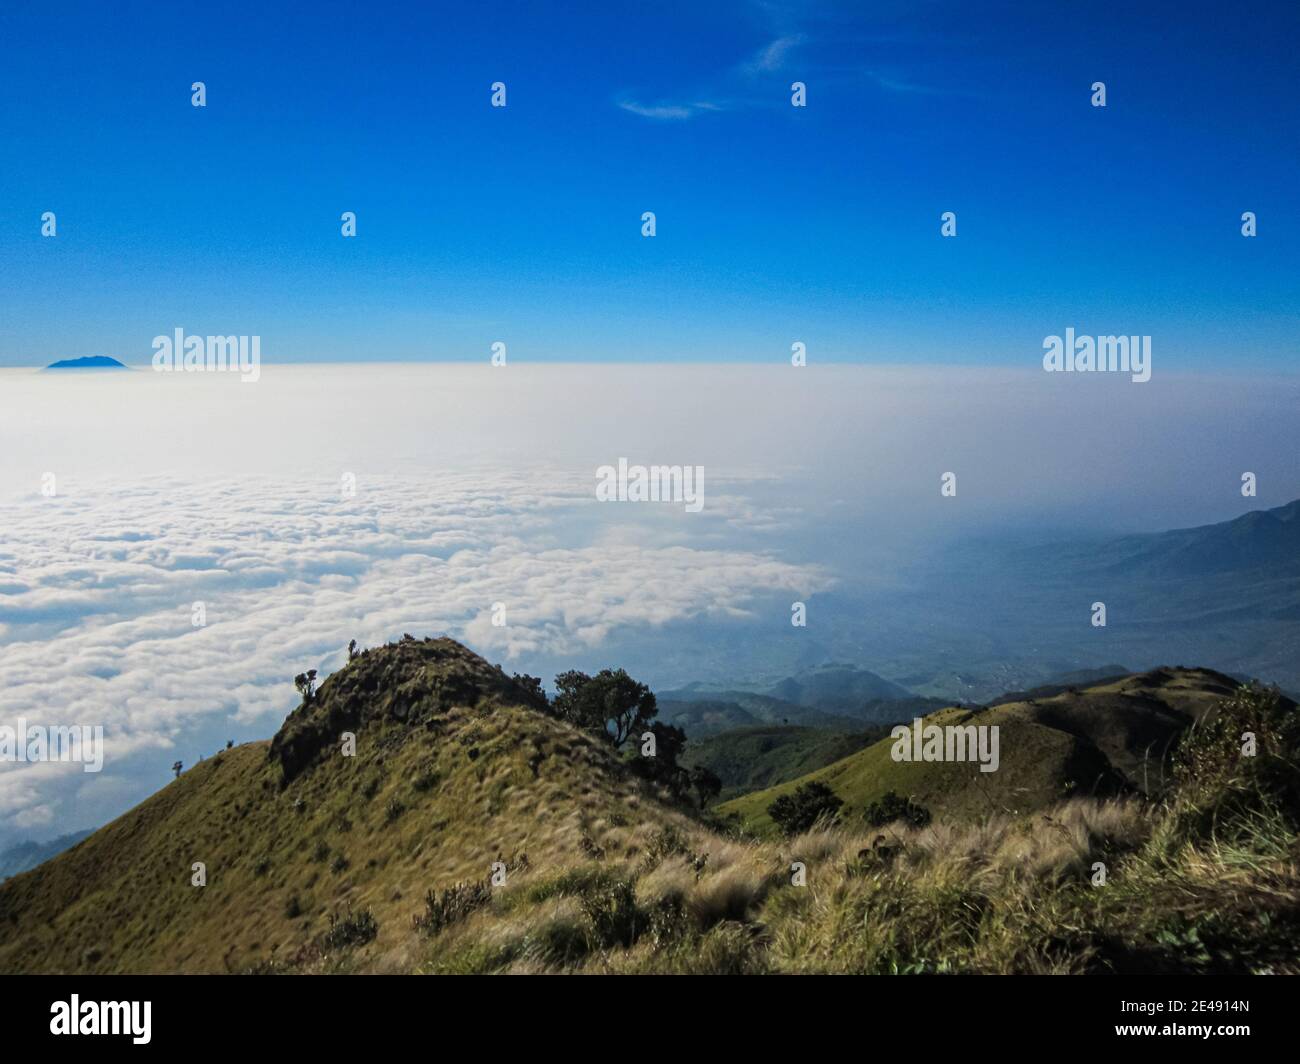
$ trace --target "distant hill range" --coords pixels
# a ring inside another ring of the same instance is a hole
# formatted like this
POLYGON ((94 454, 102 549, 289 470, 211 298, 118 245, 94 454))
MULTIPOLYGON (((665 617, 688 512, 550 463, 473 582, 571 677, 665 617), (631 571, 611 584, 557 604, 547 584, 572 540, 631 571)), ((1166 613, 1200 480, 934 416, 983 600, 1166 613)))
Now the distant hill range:
POLYGON ((838 731, 860 731, 864 725, 897 721, 948 704, 942 700, 922 697, 861 667, 832 663, 811 667, 773 684, 751 685, 739 683, 734 688, 717 688, 699 683, 658 693, 661 720, 683 728, 691 738, 698 739, 735 729, 767 725, 784 725, 838 731))
POLYGON ((901 590, 880 595, 874 617, 854 630, 861 612, 853 600, 823 602, 821 612, 827 658, 843 658, 849 648, 835 643, 836 626, 852 631, 853 646, 871 645, 872 659, 863 663, 915 694, 968 703, 985 703, 1007 691, 1023 691, 1056 681, 1068 672, 1096 675, 1118 660, 1139 671, 1165 664, 1196 663, 1235 677, 1256 677, 1296 693, 1300 689, 1300 500, 1270 509, 1252 511, 1225 522, 1141 535, 1014 538, 1008 536, 952 543, 899 573, 901 590), (1105 604, 1105 627, 1093 624, 1094 602, 1105 604))
POLYGON ((125 369, 129 368, 119 361, 109 356, 87 356, 56 361, 44 368, 48 370, 90 369, 125 369))
POLYGON ((1110 554, 1100 565, 1105 571, 1148 576, 1185 576, 1266 570, 1275 575, 1300 573, 1300 499, 1270 510, 1253 511, 1231 521, 1147 535, 1130 536, 1114 540, 1110 554))

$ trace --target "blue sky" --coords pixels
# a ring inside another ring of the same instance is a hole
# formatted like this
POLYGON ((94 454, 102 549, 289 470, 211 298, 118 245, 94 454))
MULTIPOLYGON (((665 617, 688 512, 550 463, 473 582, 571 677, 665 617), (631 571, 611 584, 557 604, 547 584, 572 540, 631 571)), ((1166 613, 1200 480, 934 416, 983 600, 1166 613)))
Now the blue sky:
POLYGON ((1300 12, 1294 3, 1180 4, 1174 14, 1122 4, 796 3, 310 4, 306 5, 40 4, 0 12, 0 293, 0 365, 30 365, 97 352, 144 363, 152 336, 173 331, 260 334, 265 361, 482 359, 502 339, 514 360, 780 361, 802 339, 814 361, 1037 365, 1043 336, 1064 331, 1152 334, 1158 369, 1294 369, 1300 328, 1300 200, 1300 12), (939 237, 940 212, 957 212, 958 238, 939 237), (1258 213, 1259 237, 1239 235, 1243 210, 1258 213), (807 83, 808 107, 789 106, 791 81, 807 83), (358 237, 340 237, 342 211, 358 213, 358 237), (489 107, 490 84, 507 83, 508 107, 489 107), (41 238, 40 214, 57 212, 59 236, 41 238), (207 83, 208 107, 190 107, 190 84, 207 83), (1089 106, 1093 81, 1107 83, 1108 107, 1089 106), (658 236, 639 235, 644 210, 657 212, 658 236))

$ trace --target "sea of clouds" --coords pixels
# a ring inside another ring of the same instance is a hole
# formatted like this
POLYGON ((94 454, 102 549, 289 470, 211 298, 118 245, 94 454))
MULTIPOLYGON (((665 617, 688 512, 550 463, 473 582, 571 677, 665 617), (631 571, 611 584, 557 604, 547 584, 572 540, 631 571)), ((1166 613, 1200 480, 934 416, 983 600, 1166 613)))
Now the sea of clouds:
MULTIPOLYGON (((645 537, 591 526, 598 509, 588 482, 536 467, 522 471, 360 477, 355 496, 344 498, 338 484, 257 476, 193 483, 157 476, 125 484, 68 482, 66 494, 8 504, 3 510, 6 532, 0 572, 0 722, 22 717, 32 724, 73 723, 105 727, 109 766, 152 764, 155 778, 195 733, 271 734, 296 700, 290 681, 294 672, 316 667, 324 676, 342 663, 349 638, 371 646, 409 633, 454 635, 486 655, 507 664, 543 654, 553 658, 599 645, 618 630, 704 618, 744 617, 764 593, 779 590, 788 598, 811 595, 832 583, 816 566, 788 564, 768 552, 640 541, 645 537), (493 605, 505 606, 504 626, 493 625, 493 605), (195 604, 202 604, 202 626, 195 626, 195 604)), ((47 800, 47 783, 97 790, 98 784, 61 765, 0 772, 0 815, 16 829, 54 825, 58 803, 47 800)), ((709 520, 727 521, 724 496, 709 520)))
POLYGON ((1109 381, 1065 384, 1030 373, 851 368, 416 366, 266 367, 259 383, 196 375, 0 372, 0 723, 103 725, 107 767, 95 776, 68 765, 0 765, 0 843, 99 825, 159 787, 177 757, 188 763, 232 739, 270 736, 297 700, 290 677, 311 667, 325 675, 344 662, 349 638, 371 646, 402 635, 451 634, 508 669, 597 657, 603 648, 690 627, 678 684, 693 680, 691 652, 705 669, 711 637, 766 623, 794 600, 891 581, 890 559, 924 539, 1050 516, 1134 529, 1222 519, 1252 507, 1233 495, 1240 469, 1257 469, 1275 505, 1300 493, 1295 471, 1295 419, 1280 416, 1295 383, 1155 379, 1138 390, 1109 381), (596 468, 617 461, 704 465, 706 504, 700 515, 669 504, 597 503, 596 468), (939 499, 939 475, 953 469, 960 475, 958 500, 939 499), (505 604, 507 626, 492 625, 493 604, 505 604), (207 623, 191 623, 201 601, 207 623))

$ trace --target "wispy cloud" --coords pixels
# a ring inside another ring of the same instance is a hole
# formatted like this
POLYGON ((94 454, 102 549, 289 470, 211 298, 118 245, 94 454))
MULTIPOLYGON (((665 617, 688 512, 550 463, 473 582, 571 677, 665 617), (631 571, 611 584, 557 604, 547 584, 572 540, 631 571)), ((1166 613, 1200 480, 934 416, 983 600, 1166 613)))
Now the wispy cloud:
POLYGON ((806 41, 805 34, 800 33, 779 37, 762 48, 751 58, 740 65, 740 72, 751 75, 777 72, 784 68, 788 56, 797 47, 806 41))
POLYGON ((783 92, 759 91, 762 81, 792 70, 806 82, 860 89, 868 87, 894 94, 920 96, 973 96, 969 90, 955 89, 899 66, 902 57, 914 56, 917 69, 934 71, 933 49, 941 42, 929 25, 917 25, 912 7, 875 7, 869 12, 812 3, 770 3, 759 0, 755 6, 763 15, 769 40, 746 57, 720 70, 715 77, 680 94, 659 94, 651 103, 631 92, 617 99, 617 106, 630 113, 653 121, 688 121, 706 112, 735 111, 778 106, 789 101, 783 92))
POLYGON ((632 114, 655 121, 682 121, 691 119, 703 113, 740 109, 760 105, 763 101, 755 98, 743 99, 736 92, 741 83, 765 75, 778 73, 784 68, 792 51, 807 40, 803 34, 795 33, 777 37, 722 75, 715 85, 694 91, 688 100, 658 100, 653 103, 645 103, 626 95, 617 100, 617 106, 632 114))
POLYGON ((690 119, 703 112, 724 110, 721 104, 704 101, 685 103, 667 103, 643 104, 631 99, 623 99, 618 102, 619 107, 633 114, 649 119, 663 121, 674 121, 690 119))

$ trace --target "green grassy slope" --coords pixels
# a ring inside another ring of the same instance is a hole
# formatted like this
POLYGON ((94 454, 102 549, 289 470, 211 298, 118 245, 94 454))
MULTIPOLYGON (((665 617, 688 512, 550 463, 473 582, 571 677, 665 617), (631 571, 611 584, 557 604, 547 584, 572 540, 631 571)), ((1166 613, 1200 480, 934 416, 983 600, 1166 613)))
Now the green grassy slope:
POLYGON ((725 801, 740 795, 767 788, 812 772, 860 750, 889 732, 886 726, 848 733, 814 728, 767 725, 735 729, 700 740, 690 739, 682 762, 687 766, 702 765, 712 770, 724 784, 719 800, 725 801))
POLYGON ((1148 791, 1161 781, 1164 759, 1177 735, 1237 686, 1228 678, 1210 670, 1160 669, 1101 685, 1025 702, 1009 702, 976 713, 952 707, 923 717, 925 724, 999 726, 1001 767, 995 772, 981 773, 976 763, 901 762, 892 760, 893 740, 886 739, 808 775, 728 801, 716 809, 721 816, 736 815, 744 826, 763 833, 775 830, 766 810, 774 799, 813 779, 827 784, 846 803, 848 815, 856 815, 891 790, 946 816, 969 819, 988 814, 1033 812, 1074 794, 1113 795, 1131 787, 1148 791))

